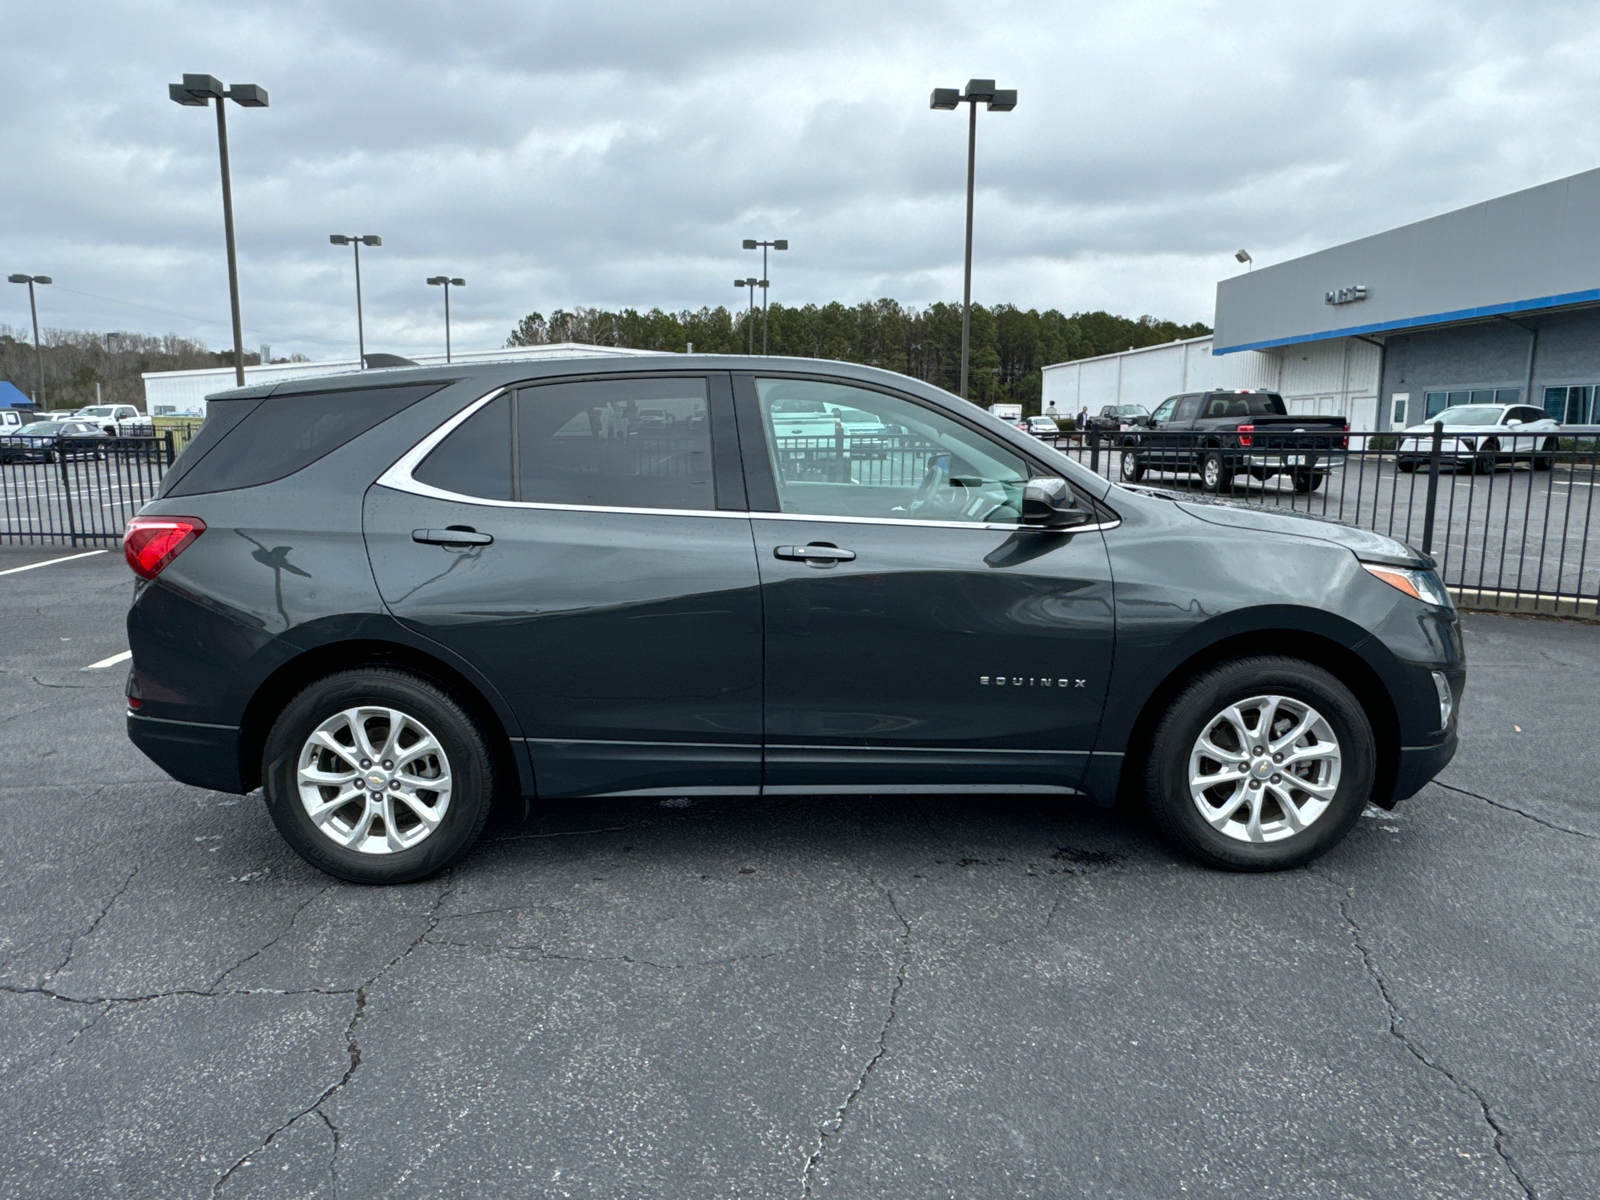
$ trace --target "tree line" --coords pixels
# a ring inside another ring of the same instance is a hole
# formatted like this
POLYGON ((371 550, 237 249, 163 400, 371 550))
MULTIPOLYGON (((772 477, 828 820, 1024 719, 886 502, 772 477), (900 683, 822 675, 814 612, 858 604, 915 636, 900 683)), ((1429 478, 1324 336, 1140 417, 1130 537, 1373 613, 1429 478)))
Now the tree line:
MULTIPOLYGON (((1013 402, 1022 404, 1026 414, 1039 412, 1042 366, 1209 334, 1212 330, 1203 323, 1180 324, 1148 316, 1128 318, 1101 311, 1072 313, 974 304, 971 317, 970 396, 977 403, 1013 402)), ((771 305, 767 319, 767 351, 775 355, 835 359, 883 367, 959 392, 961 305, 941 302, 920 309, 882 298, 849 306, 839 302, 798 306, 771 305)), ((581 308, 527 314, 511 332, 507 347, 572 342, 682 353, 690 343, 698 353, 739 354, 762 351, 762 314, 721 306, 674 312, 581 308)))
MULTIPOLYGON (((30 331, 0 324, 0 378, 10 382, 41 407, 52 409, 74 409, 97 402, 97 383, 99 402, 132 404, 144 410, 143 372, 183 370, 233 365, 233 351, 213 351, 197 341, 172 334, 160 336, 124 332, 104 333, 50 329, 41 331, 40 346, 44 380, 43 404, 38 396, 38 365, 30 331)), ((258 365, 258 353, 245 353, 245 365, 258 365)))

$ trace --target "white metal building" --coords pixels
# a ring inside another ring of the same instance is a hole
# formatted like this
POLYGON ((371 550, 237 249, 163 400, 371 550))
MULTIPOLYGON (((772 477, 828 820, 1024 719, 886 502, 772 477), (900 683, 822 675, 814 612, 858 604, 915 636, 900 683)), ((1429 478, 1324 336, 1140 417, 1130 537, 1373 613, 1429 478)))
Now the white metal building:
MULTIPOLYGON (((205 397, 237 387, 233 366, 182 371, 143 373, 147 413, 153 416, 205 416, 205 397)), ((545 345, 453 353, 452 361, 467 364, 500 361, 520 361, 550 358, 628 356, 655 352, 577 343, 560 343, 545 345)), ((282 363, 245 367, 245 386, 358 372, 359 360, 351 359, 326 362, 282 363)), ((444 354, 415 356, 410 360, 421 366, 445 365, 444 354)))
POLYGON ((1356 430, 1377 429, 1377 398, 1381 363, 1380 346, 1358 336, 1219 355, 1213 354, 1213 337, 1207 336, 1043 367, 1043 408, 1067 417, 1087 408, 1091 414, 1109 404, 1138 403, 1151 410, 1171 394, 1215 388, 1257 388, 1281 393, 1291 414, 1345 416, 1356 430))

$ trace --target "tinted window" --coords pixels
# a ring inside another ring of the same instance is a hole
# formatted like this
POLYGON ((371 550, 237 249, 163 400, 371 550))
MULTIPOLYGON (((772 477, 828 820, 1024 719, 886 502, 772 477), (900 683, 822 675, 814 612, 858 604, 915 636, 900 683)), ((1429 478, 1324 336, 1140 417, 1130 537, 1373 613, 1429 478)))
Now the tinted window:
POLYGON ((456 494, 503 500, 512 500, 512 413, 514 401, 512 395, 506 393, 485 405, 449 434, 413 472, 413 479, 456 494))
POLYGON ((1181 399, 1177 407, 1174 418, 1178 421, 1188 421, 1193 419, 1199 410, 1200 402, 1200 397, 1194 396, 1186 396, 1181 399))
POLYGON ((165 477, 163 494, 169 493, 190 469, 198 462, 262 402, 261 398, 208 401, 207 414, 198 432, 191 438, 177 457, 165 477))
POLYGON ((639 508, 708 510, 715 507, 706 385, 703 379, 646 379, 541 385, 492 401, 449 435, 412 474, 417 481, 459 494, 528 502, 639 508))
POLYGON ((755 381, 781 512, 818 515, 1008 523, 1019 520, 1021 490, 1030 473, 1024 459, 947 415, 904 398, 829 382, 768 379, 755 381), (842 415, 853 410, 873 415, 873 422, 846 423, 842 415), (801 423, 792 419, 796 412, 811 414, 801 423))
POLYGON ((519 392, 516 419, 518 499, 522 501, 627 507, 709 510, 715 507, 706 383, 702 378, 585 381, 525 388, 519 392))
POLYGON ((258 404, 219 439, 167 492, 173 496, 254 486, 278 480, 304 468, 444 385, 431 384, 269 397, 258 404))

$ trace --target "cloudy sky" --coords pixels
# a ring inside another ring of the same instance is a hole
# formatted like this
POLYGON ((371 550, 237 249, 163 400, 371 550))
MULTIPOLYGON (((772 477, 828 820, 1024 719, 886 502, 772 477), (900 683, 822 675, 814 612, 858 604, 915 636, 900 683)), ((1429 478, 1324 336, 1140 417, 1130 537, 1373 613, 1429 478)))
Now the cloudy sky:
MULTIPOLYGON (((329 232, 381 234, 385 245, 362 255, 368 348, 406 353, 442 349, 441 294, 423 280, 444 271, 469 281, 453 299, 457 347, 497 347, 522 313, 581 305, 687 308, 739 302, 732 281, 756 268, 742 237, 788 237, 792 248, 772 262, 773 299, 788 303, 890 296, 912 304, 960 297, 965 115, 928 110, 928 90, 987 75, 1021 92, 1016 112, 979 115, 975 299, 1210 321, 1216 280, 1238 270, 1231 253, 1246 246, 1261 265, 1595 166, 1600 155, 1600 4, 1497 0, 1030 2, 680 0, 676 3, 551 3, 540 0, 189 3, 8 2, 0 46, 0 268, 55 277, 40 293, 45 326, 186 334, 220 348, 230 343, 214 118, 168 101, 165 87, 189 70, 268 88, 271 108, 228 110, 246 345, 325 358, 353 354, 355 331, 351 253, 328 245, 329 232)), ((0 323, 27 324, 26 289, 0 290, 0 323)))

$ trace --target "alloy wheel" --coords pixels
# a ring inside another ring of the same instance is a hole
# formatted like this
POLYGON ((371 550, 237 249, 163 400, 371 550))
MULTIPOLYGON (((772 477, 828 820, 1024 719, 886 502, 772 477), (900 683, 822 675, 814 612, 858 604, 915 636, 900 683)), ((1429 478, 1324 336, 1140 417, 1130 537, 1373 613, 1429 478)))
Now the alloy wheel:
POLYGON ((1230 704, 1206 723, 1194 744, 1189 758, 1189 785, 1192 800, 1205 822, 1223 835, 1241 842, 1264 843, 1290 838, 1308 828, 1326 813, 1339 787, 1342 762, 1341 746, 1328 721, 1313 706, 1282 695, 1261 695, 1230 704))
POLYGON ((296 778, 301 803, 314 825, 336 845, 365 854, 391 854, 417 846, 438 828, 450 804, 453 787, 449 761, 438 738, 415 717, 392 707, 364 706, 346 709, 324 720, 307 738, 299 755, 296 778))

